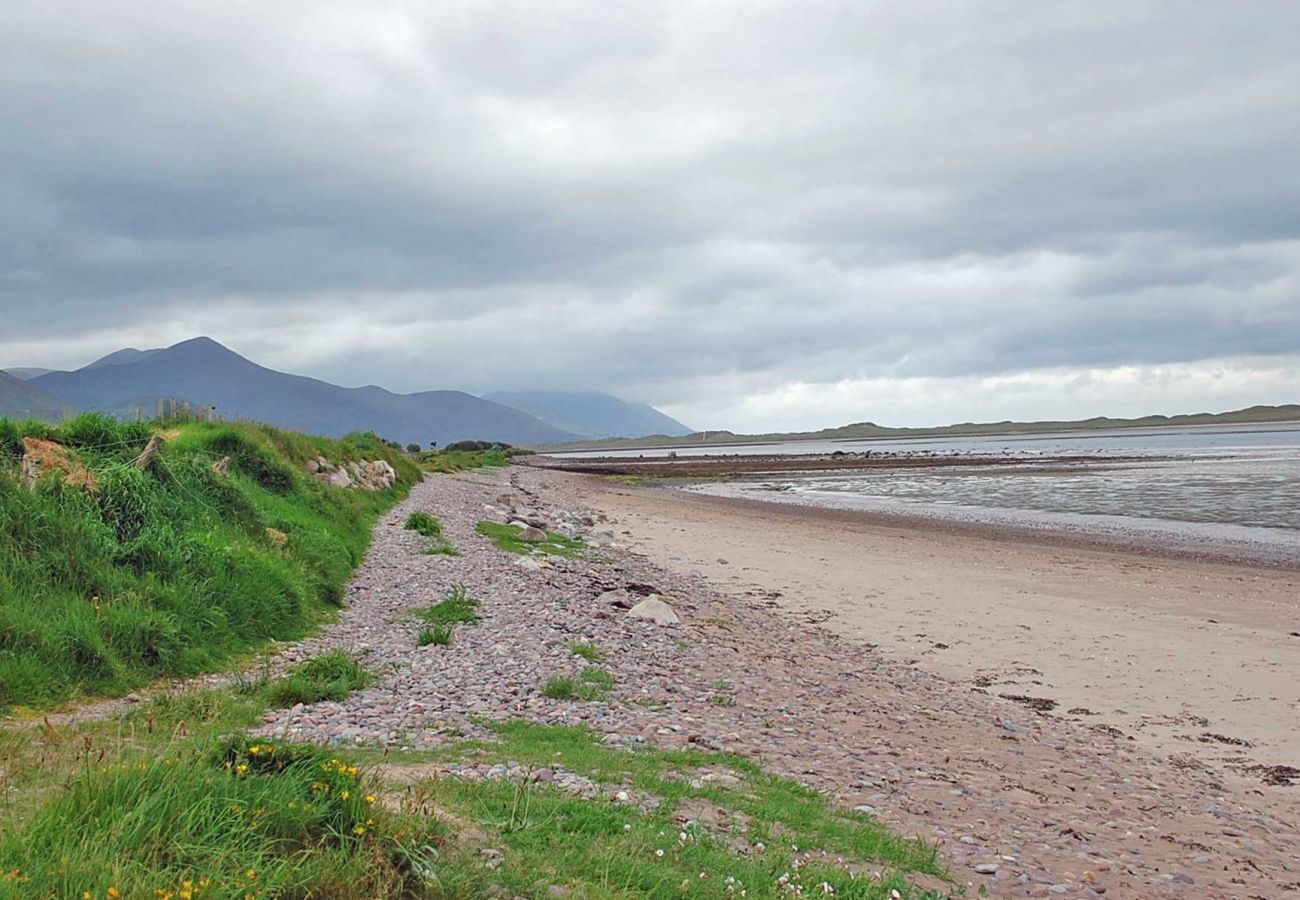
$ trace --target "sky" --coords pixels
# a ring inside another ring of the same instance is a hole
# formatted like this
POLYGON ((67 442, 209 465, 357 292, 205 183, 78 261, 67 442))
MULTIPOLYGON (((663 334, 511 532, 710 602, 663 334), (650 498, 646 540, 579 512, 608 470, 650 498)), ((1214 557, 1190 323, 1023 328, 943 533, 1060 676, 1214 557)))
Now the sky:
POLYGON ((1293 0, 1048 3, 1031 0, 868 2, 322 2, 5 0, 0 22, 0 366, 77 367, 122 346, 159 347, 204 333, 262 364, 350 385, 376 383, 395 390, 595 389, 654 404, 699 429, 805 430, 867 420, 894 425, 1220 410, 1300 400, 1300 8, 1293 0))

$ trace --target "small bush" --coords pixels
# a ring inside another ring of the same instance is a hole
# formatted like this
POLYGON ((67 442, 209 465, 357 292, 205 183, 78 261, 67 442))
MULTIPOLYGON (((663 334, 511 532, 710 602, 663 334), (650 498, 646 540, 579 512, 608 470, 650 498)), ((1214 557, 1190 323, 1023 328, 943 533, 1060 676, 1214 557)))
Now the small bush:
POLYGON ((451 624, 445 623, 423 627, 418 636, 418 646, 422 647, 431 645, 440 646, 450 646, 453 639, 453 628, 451 624))
POLYGON ((351 692, 368 686, 372 681, 370 674, 343 650, 335 650, 306 661, 291 670, 288 676, 270 685, 267 690, 267 699, 270 704, 280 708, 325 701, 342 701, 351 692))

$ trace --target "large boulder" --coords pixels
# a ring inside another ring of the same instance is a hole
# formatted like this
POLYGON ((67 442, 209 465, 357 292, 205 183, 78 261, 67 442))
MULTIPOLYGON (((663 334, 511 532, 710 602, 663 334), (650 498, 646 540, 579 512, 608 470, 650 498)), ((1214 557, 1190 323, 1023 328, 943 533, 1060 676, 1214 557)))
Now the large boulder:
POLYGON ((643 619, 651 621, 659 625, 672 625, 677 624, 681 621, 669 604, 660 595, 651 595, 630 608, 627 614, 629 618, 643 619))

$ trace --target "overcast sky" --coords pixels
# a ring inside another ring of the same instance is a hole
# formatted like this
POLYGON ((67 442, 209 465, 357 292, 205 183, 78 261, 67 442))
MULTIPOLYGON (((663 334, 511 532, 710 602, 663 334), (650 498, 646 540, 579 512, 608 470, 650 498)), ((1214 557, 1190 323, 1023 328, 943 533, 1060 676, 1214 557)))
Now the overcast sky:
POLYGON ((4 0, 0 15, 0 365, 78 366, 121 346, 155 347, 205 333, 264 364, 351 385, 377 383, 393 389, 594 388, 653 403, 697 427, 784 431, 868 420, 891 424, 1229 409, 1254 403, 1300 402, 1300 4, 1294 0, 1022 2, 559 3, 183 2, 4 0))

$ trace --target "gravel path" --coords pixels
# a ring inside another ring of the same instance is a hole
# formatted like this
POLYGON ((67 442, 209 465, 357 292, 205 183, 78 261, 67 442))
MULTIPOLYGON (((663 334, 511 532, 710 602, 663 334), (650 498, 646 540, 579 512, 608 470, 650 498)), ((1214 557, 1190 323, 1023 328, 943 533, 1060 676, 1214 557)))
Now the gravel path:
POLYGON ((599 545, 582 560, 549 559, 549 568, 529 571, 473 530, 482 518, 503 520, 506 505, 534 510, 552 524, 581 518, 579 476, 516 467, 504 470, 431 477, 378 525, 371 552, 349 587, 347 608, 324 634, 287 648, 278 666, 340 646, 357 654, 382 679, 344 701, 283 710, 268 716, 262 732, 291 739, 427 747, 484 733, 476 720, 519 716, 542 722, 589 725, 614 745, 701 746, 740 753, 870 811, 897 829, 937 842, 952 874, 997 896, 1138 897, 1178 894, 1189 897, 1295 897, 1300 885, 1297 788, 1259 787, 1221 777, 1192 758, 1161 760, 1121 736, 1087 728, 973 692, 781 612, 768 596, 720 594, 698 578, 674 575, 615 544, 617 525, 599 522, 579 530, 599 545), (418 622, 410 611, 436 602, 458 583, 482 601, 479 624, 457 626, 452 646, 417 647, 418 622), (617 682, 605 701, 558 701, 541 697, 541 687, 554 675, 577 676, 588 663, 568 650, 575 640, 597 644, 617 682), (618 588, 670 597, 681 624, 657 626, 598 598, 618 588), (401 527, 407 515, 418 508, 438 516, 459 557, 427 555, 428 540, 401 527))

